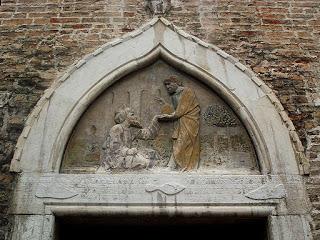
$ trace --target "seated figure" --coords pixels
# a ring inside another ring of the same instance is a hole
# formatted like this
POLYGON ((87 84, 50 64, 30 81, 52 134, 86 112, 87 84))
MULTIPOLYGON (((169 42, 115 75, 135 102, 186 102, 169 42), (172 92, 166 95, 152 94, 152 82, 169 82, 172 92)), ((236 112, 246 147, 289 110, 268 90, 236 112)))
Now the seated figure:
POLYGON ((116 124, 110 130, 102 147, 101 162, 101 166, 98 172, 103 168, 106 171, 116 169, 122 170, 129 169, 144 169, 152 167, 157 160, 160 160, 160 156, 155 150, 146 148, 139 149, 132 147, 132 142, 136 139, 141 139, 146 140, 153 139, 158 135, 159 125, 157 117, 156 115, 147 128, 142 128, 140 123, 135 115, 133 110, 127 107, 123 108, 115 113, 114 120, 116 124), (131 131, 131 128, 141 128, 134 137, 131 131))

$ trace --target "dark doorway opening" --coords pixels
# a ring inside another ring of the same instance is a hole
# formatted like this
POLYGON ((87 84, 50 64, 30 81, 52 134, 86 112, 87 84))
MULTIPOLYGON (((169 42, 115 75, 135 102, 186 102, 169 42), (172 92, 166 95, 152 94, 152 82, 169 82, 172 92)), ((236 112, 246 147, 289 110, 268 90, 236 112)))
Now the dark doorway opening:
POLYGON ((195 239, 198 237, 205 237, 211 239, 220 239, 227 240, 235 239, 258 240, 268 240, 267 221, 265 218, 219 218, 210 217, 210 218, 183 216, 118 216, 100 217, 78 216, 70 216, 66 217, 56 217, 55 240, 66 240, 75 239, 80 240, 84 239, 89 240, 113 238, 120 239, 155 239, 164 239, 168 238, 181 239, 195 239))

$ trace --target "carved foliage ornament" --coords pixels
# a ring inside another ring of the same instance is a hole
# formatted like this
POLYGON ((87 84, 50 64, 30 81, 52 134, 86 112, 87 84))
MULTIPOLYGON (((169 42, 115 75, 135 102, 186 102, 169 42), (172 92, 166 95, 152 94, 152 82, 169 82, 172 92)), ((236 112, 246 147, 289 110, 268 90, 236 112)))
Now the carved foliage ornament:
POLYGON ((166 13, 171 7, 171 0, 145 0, 145 4, 146 8, 150 10, 153 15, 160 15, 166 13))
POLYGON ((235 127, 239 124, 237 120, 229 110, 222 106, 220 105, 214 104, 209 106, 206 110, 203 115, 205 121, 208 126, 227 127, 235 127))

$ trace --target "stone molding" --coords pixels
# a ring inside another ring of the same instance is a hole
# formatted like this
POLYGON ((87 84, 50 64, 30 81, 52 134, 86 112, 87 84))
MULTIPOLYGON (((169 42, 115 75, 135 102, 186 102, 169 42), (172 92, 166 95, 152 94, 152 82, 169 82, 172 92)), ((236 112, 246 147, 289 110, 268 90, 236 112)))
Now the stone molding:
POLYGON ((268 231, 272 239, 283 240, 311 240, 310 229, 308 224, 309 212, 308 202, 304 196, 304 187, 301 176, 297 175, 286 176, 266 175, 232 175, 218 176, 193 173, 182 175, 178 173, 174 174, 114 174, 110 175, 100 174, 67 174, 51 173, 45 174, 23 173, 19 179, 15 193, 15 207, 12 213, 15 217, 13 239, 18 240, 32 239, 53 240, 55 218, 74 216, 84 217, 93 216, 107 217, 120 216, 138 216, 142 218, 146 216, 173 216, 224 217, 267 218, 269 223, 268 231), (166 189, 167 182, 172 183, 173 188, 166 189), (56 193, 60 191, 62 185, 58 183, 63 183, 62 195, 56 193), (252 198, 247 196, 258 191, 252 198), (271 192, 271 195, 265 196, 265 192, 271 192), (72 190, 72 195, 64 189, 72 190), (164 192, 155 189, 161 187, 164 192))

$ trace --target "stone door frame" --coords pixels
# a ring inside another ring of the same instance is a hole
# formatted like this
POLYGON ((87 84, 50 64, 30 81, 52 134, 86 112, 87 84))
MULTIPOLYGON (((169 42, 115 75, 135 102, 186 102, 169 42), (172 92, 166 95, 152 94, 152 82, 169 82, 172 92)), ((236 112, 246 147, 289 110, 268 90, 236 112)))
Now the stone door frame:
POLYGON ((141 205, 141 211, 164 212, 172 215, 177 209, 188 212, 204 206, 213 214, 222 214, 222 210, 235 214, 239 211, 247 214, 263 212, 264 207, 272 209, 264 214, 269 217, 270 227, 269 232, 273 239, 311 239, 308 221, 310 208, 303 181, 303 175, 309 173, 309 165, 303 153, 303 148, 293 125, 276 96, 254 73, 237 60, 220 49, 182 31, 163 18, 155 18, 141 28, 105 45, 72 66, 69 71, 53 84, 39 101, 27 120, 26 125, 18 141, 16 150, 11 165, 11 171, 19 173, 12 212, 15 216, 14 239, 52 239, 52 229, 55 213, 72 211, 80 213, 94 209, 121 211, 125 205, 128 212, 133 211, 141 205), (201 175, 201 173, 151 174, 60 174, 59 170, 65 146, 77 121, 93 100, 113 83, 131 72, 151 64, 159 58, 202 81, 222 97, 233 109, 246 127, 255 147, 259 161, 261 175, 201 175), (166 192, 168 188, 181 190, 174 193, 166 192))
POLYGON ((211 218, 215 219, 220 218, 226 219, 227 218, 264 218, 267 220, 267 229, 268 235, 281 232, 282 231, 290 231, 290 227, 285 225, 280 228, 282 229, 275 229, 280 222, 279 219, 275 219, 272 214, 275 210, 275 206, 179 206, 181 207, 173 206, 166 206, 165 212, 160 208, 156 208, 148 206, 132 206, 128 208, 128 206, 76 206, 78 205, 70 206, 51 205, 46 207, 46 223, 43 227, 48 230, 42 232, 41 239, 52 239, 55 230, 54 225, 56 218, 73 217, 103 217, 110 218, 118 216, 130 216, 142 218, 145 216, 151 217, 164 216, 172 216, 191 217, 196 216, 197 218, 202 217, 211 218))

